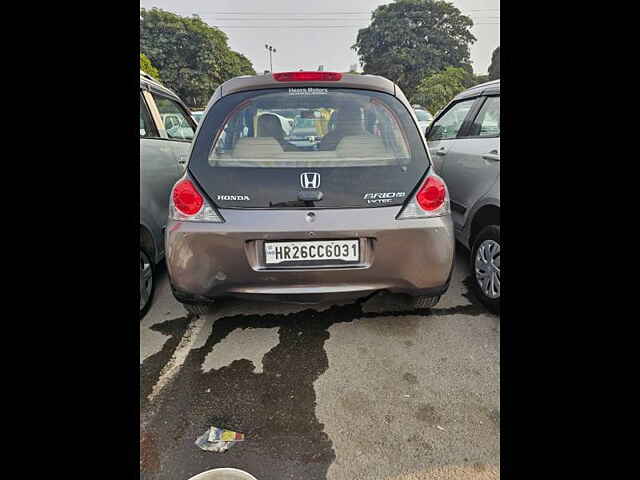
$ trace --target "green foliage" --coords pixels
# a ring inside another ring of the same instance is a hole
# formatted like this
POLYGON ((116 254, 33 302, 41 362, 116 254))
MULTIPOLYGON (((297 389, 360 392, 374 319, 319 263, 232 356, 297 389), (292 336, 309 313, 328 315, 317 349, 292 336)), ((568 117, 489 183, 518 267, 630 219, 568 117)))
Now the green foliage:
POLYGON ((434 114, 445 106, 457 94, 476 84, 475 77, 462 67, 448 67, 443 71, 432 75, 425 78, 418 86, 414 94, 411 98, 411 103, 416 103, 425 106, 427 110, 434 114))
POLYGON ((160 71, 165 85, 173 90, 191 107, 204 106, 217 86, 229 79, 241 75, 256 75, 251 63, 244 55, 233 51, 228 47, 226 34, 216 28, 209 26, 199 16, 183 17, 160 9, 154 8, 150 10, 140 9, 141 25, 140 48, 160 71))
POLYGON ((495 80, 500 78, 500 48, 499 46, 493 51, 491 64, 488 69, 489 77, 490 80, 495 80))
POLYGON ((352 48, 356 50, 365 73, 385 76, 398 84, 407 96, 411 97, 419 82, 427 76, 440 72, 449 66, 460 67, 466 64, 470 66, 470 56, 469 47, 476 39, 469 30, 474 23, 450 2, 432 0, 396 0, 395 3, 380 6, 373 12, 370 26, 358 32, 356 43, 352 48))
POLYGON ((142 53, 140 53, 140 70, 150 75, 155 79, 160 80, 159 72, 152 64, 148 57, 142 53))

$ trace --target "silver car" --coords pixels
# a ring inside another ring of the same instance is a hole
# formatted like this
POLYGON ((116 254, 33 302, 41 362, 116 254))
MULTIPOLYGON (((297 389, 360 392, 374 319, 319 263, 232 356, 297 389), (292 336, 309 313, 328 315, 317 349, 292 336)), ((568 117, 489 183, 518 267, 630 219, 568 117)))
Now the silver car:
POLYGON ((184 174, 188 152, 194 133, 195 125, 184 105, 177 95, 164 87, 147 74, 140 72, 140 256, 140 317, 144 316, 150 306, 155 286, 155 275, 156 266, 164 256, 164 235, 168 213, 170 191, 177 180, 184 174))
POLYGON ((478 296, 494 313, 500 311, 500 252, 501 248, 500 231, 500 79, 476 86, 456 96, 435 119, 427 132, 427 140, 436 171, 446 181, 451 199, 452 216, 457 239, 470 250, 474 283, 478 296))
POLYGON ((403 294, 411 307, 431 308, 448 288, 454 257, 454 237, 447 188, 432 167, 424 137, 419 130, 415 113, 398 86, 383 77, 329 72, 290 72, 268 75, 237 77, 222 84, 215 92, 196 133, 186 172, 172 190, 166 237, 166 263, 174 296, 192 313, 202 314, 220 297, 230 296, 303 303, 367 296, 384 290, 403 294), (292 110, 311 111, 315 117, 331 118, 330 127, 310 145, 295 146, 277 118, 267 112, 292 110))

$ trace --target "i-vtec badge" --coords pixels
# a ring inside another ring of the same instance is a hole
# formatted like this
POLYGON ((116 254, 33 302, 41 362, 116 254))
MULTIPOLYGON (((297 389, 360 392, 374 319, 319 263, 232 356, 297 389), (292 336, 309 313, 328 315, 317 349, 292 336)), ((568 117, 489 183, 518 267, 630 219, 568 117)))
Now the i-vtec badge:
POLYGON ((374 193, 366 193, 362 199, 366 199, 368 204, 373 204, 390 203, 396 198, 402 198, 407 194, 404 192, 378 192, 374 193))
POLYGON ((228 201, 250 201, 250 197, 246 195, 217 195, 217 200, 228 201))

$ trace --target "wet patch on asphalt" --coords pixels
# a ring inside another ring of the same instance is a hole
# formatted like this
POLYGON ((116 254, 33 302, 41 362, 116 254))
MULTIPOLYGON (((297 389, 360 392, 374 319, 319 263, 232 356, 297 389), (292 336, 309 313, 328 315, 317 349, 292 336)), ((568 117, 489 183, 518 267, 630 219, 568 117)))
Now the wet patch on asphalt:
MULTIPOLYGON (((336 457, 331 439, 323 432, 324 426, 316 419, 314 382, 328 369, 328 360, 324 345, 329 336, 329 328, 334 324, 368 318, 462 314, 479 315, 487 311, 479 303, 470 299, 472 304, 452 308, 388 311, 363 311, 364 300, 319 311, 311 309, 289 314, 239 315, 216 319, 204 346, 190 351, 178 375, 160 392, 158 409, 141 434, 143 439, 161 454, 158 462, 151 456, 149 463, 140 466, 146 480, 184 479, 211 468, 233 466, 250 472, 260 480, 303 479, 307 480, 326 479, 328 468, 336 457), (236 360, 224 367, 203 372, 201 367, 212 349, 235 330, 278 328, 279 343, 263 356, 263 372, 256 372, 254 364, 246 359, 236 360), (245 433, 247 439, 223 454, 200 451, 193 443, 210 425, 245 433)), ((387 334, 410 337, 424 318, 408 318, 404 321, 389 322, 387 334)), ((187 325, 176 322, 166 329, 175 333, 158 355, 167 360, 187 325)), ((425 407, 416 420, 434 422, 434 412, 425 407)), ((160 370, 153 356, 142 365, 149 370, 160 370)), ((407 375, 405 381, 412 383, 418 379, 407 375)))
POLYGON ((161 351, 147 358, 140 367, 140 409, 141 415, 140 438, 140 462, 141 478, 146 478, 142 472, 159 472, 161 454, 154 437, 148 434, 142 427, 142 423, 148 404, 147 399, 159 377, 162 370, 172 356, 189 324, 191 317, 182 317, 153 325, 151 329, 170 336, 163 346, 161 351))
POLYGON ((187 328, 192 318, 188 316, 170 320, 156 324, 150 327, 152 329, 170 337, 165 343, 160 351, 144 360, 140 368, 140 410, 143 412, 147 405, 147 399, 160 375, 162 369, 172 356, 187 328))

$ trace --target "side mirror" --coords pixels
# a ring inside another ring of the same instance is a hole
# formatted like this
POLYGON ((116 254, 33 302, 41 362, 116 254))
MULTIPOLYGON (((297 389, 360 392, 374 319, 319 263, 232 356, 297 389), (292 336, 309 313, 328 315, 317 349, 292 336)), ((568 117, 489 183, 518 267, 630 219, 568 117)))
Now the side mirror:
POLYGON ((430 125, 426 127, 424 135, 426 140, 427 139, 431 131, 432 124, 430 124, 430 125))

